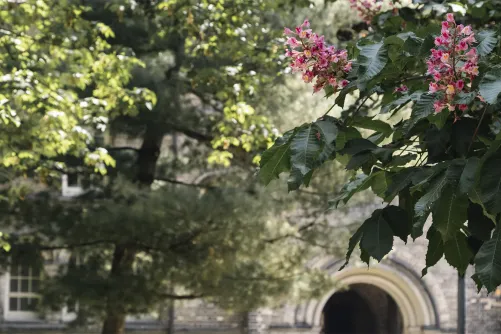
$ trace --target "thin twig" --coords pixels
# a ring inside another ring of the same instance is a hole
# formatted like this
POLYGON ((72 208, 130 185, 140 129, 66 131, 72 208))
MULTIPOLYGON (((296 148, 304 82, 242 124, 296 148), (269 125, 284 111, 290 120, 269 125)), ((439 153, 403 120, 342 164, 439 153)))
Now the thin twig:
POLYGON ((484 107, 484 110, 477 126, 475 130, 471 141, 468 150, 468 155, 470 151, 474 141, 476 137, 480 126, 482 122, 486 112, 487 107, 488 106, 484 107))

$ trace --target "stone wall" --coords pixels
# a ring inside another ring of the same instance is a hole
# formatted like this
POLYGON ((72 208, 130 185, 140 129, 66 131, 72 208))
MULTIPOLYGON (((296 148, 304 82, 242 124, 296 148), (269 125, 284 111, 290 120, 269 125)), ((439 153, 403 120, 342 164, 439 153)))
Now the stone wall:
POLYGON ((486 291, 484 288, 478 295, 475 284, 470 278, 473 273, 473 268, 470 267, 466 275, 465 281, 466 291, 466 331, 470 334, 478 334, 476 333, 488 334, 501 333, 501 304, 500 293, 494 293, 488 296, 486 291))
POLYGON ((194 301, 177 302, 175 309, 175 328, 178 330, 203 329, 208 330, 208 329, 221 330, 235 329, 236 331, 242 325, 243 317, 241 314, 230 313, 220 309, 213 304, 202 300, 192 300, 194 301))

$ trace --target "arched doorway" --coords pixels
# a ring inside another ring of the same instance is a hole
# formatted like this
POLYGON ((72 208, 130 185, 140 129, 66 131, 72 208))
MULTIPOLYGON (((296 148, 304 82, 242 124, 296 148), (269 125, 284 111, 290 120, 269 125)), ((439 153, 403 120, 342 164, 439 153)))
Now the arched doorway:
MULTIPOLYGON (((402 334, 416 334, 431 333, 430 331, 440 327, 435 305, 430 295, 418 275, 387 260, 387 263, 381 263, 368 269, 367 267, 349 267, 341 271, 337 271, 337 267, 333 266, 332 275, 342 286, 351 287, 359 285, 370 285, 383 291, 393 299, 397 306, 402 318, 402 334)), ((291 316, 291 320, 296 324, 307 325, 319 332, 323 329, 324 318, 323 311, 328 302, 340 290, 338 286, 327 292, 320 298, 310 300, 296 307, 295 311, 291 316)))
POLYGON ((401 334, 403 331, 403 321, 401 313, 394 299, 387 293, 378 287, 368 284, 354 284, 349 286, 349 290, 336 292, 329 299, 322 310, 323 318, 322 333, 327 334, 401 334))

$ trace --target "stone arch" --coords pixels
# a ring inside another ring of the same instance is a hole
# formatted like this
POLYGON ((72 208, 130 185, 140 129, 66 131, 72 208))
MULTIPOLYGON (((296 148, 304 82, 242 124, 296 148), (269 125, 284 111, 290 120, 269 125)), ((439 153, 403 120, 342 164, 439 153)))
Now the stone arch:
MULTIPOLYGON (((333 277, 339 282, 344 285, 361 284, 367 284, 375 286, 387 293, 396 303, 401 313, 403 320, 404 333, 422 333, 424 329, 435 329, 439 328, 436 309, 432 299, 424 287, 417 283, 415 277, 411 277, 409 273, 398 270, 390 265, 382 263, 368 269, 367 267, 350 267, 343 270, 333 273, 333 277)), ((314 328, 320 328, 322 320, 322 312, 330 297, 340 289, 336 288, 325 294, 321 299, 309 301, 300 308, 299 315, 296 311, 296 323, 308 325, 314 328)))

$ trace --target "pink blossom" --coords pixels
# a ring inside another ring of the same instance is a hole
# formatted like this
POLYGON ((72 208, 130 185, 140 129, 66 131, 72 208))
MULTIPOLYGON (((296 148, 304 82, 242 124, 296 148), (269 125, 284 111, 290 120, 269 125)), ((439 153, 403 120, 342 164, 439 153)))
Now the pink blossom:
POLYGON ((446 21, 442 22, 442 28, 441 35, 435 38, 435 42, 436 48, 431 49, 431 55, 427 60, 428 74, 432 76, 433 81, 429 85, 429 93, 439 93, 440 99, 434 103, 434 108, 436 112, 440 112, 446 108, 450 111, 455 113, 456 120, 459 116, 456 114, 456 110, 465 111, 468 109, 468 105, 457 105, 453 102, 459 92, 470 92, 472 79, 478 75, 478 58, 477 51, 472 45, 475 40, 474 33, 470 26, 456 25, 453 14, 450 13, 446 15, 446 21))
POLYGON ((443 53, 442 58, 441 56, 441 61, 444 63, 448 63, 450 58, 450 54, 448 53, 443 53))
POLYGON ((395 88, 394 92, 398 92, 403 93, 408 91, 408 87, 406 85, 402 85, 399 87, 395 88))
POLYGON ((436 101, 433 106, 436 113, 438 113, 442 111, 445 107, 445 103, 444 105, 441 101, 436 101))
POLYGON ((350 0, 351 8, 357 11, 360 18, 364 20, 366 23, 370 23, 375 16, 381 11, 382 5, 380 1, 376 0, 350 0))
POLYGON ((438 91, 439 89, 438 85, 436 83, 432 82, 429 85, 429 91, 432 93, 434 93, 438 91))
POLYGON ((300 44, 296 38, 294 37, 290 37, 289 39, 288 37, 286 44, 292 47, 292 48, 296 48, 296 47, 300 46, 300 44))
POLYGON ((472 29, 470 25, 466 26, 462 29, 460 33, 464 35, 465 35, 469 36, 468 35, 472 34, 472 29))
POLYGON ((352 69, 352 62, 348 62, 343 68, 343 71, 346 72, 350 72, 352 69))
POLYGON ((477 57, 477 52, 476 48, 471 48, 470 51, 469 51, 464 55, 468 58, 471 59, 477 57))
POLYGON ((468 49, 468 44, 465 40, 465 39, 459 42, 456 47, 456 51, 464 51, 468 49))
POLYGON ((303 81, 307 83, 315 82, 313 86, 314 92, 318 92, 328 85, 333 86, 335 91, 345 86, 349 83, 345 78, 346 74, 352 70, 352 62, 348 60, 348 54, 346 50, 337 50, 334 46, 328 45, 324 42, 324 36, 320 36, 314 33, 310 29, 304 30, 303 28, 309 28, 309 23, 306 19, 301 26, 295 28, 295 32, 289 29, 284 29, 284 34, 288 37, 286 43, 286 51, 285 55, 291 59, 290 66, 293 72, 301 72, 303 81))
POLYGON ((300 34, 299 32, 299 36, 301 39, 308 38, 309 38, 311 34, 311 30, 309 29, 307 30, 301 30, 300 34))
POLYGON ((307 71, 304 72, 303 78, 304 82, 308 83, 312 81, 314 77, 314 75, 312 71, 307 70, 307 71))

